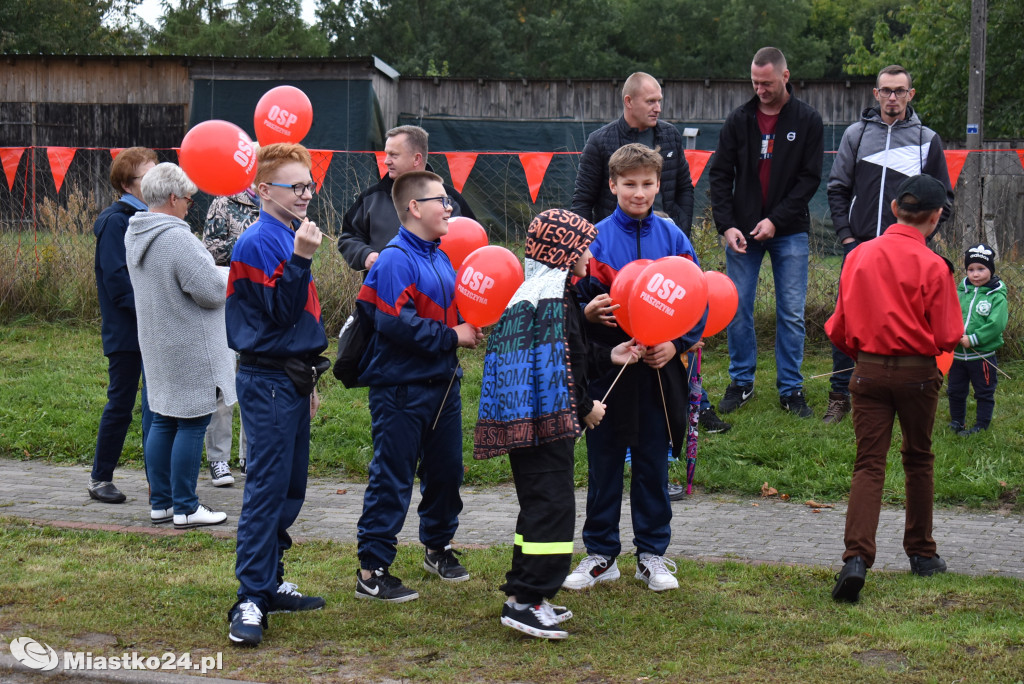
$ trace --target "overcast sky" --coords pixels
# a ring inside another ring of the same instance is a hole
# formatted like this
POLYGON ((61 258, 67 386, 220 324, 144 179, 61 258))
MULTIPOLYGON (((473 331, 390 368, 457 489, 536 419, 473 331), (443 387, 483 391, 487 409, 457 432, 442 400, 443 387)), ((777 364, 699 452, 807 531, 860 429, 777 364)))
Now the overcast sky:
MULTIPOLYGON (((137 13, 149 24, 157 28, 157 20, 163 15, 161 0, 143 0, 137 9, 137 13)), ((302 10, 302 18, 307 24, 311 24, 315 22, 315 0, 301 0, 302 10)), ((178 6, 177 0, 171 0, 172 6, 178 6)))

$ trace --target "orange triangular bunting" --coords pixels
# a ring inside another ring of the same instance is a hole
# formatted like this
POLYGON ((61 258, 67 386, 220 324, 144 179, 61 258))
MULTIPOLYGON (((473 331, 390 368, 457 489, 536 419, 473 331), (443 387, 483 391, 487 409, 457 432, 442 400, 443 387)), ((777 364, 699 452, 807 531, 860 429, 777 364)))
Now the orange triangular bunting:
POLYGON ((518 156, 523 166, 532 201, 536 203, 537 197, 547 169, 553 157, 553 152, 534 152, 530 153, 520 153, 518 156))
POLYGON ((68 147, 47 147, 47 154, 50 164, 54 182, 58 193, 59 193, 63 184, 68 169, 76 153, 76 149, 68 147))
POLYGON ((116 158, 120 152, 124 150, 126 148, 112 148, 111 147, 110 152, 112 159, 116 159, 116 158))
POLYGON ((333 158, 333 152, 325 150, 309 150, 312 161, 312 165, 311 172, 312 178, 318 189, 322 188, 324 178, 333 158))
POLYGON ((383 178, 388 172, 387 166, 385 164, 386 153, 383 151, 375 151, 374 153, 380 177, 383 178))
POLYGON ((957 184, 958 178, 965 163, 968 153, 966 150, 946 150, 944 151, 951 184, 954 189, 957 184))
POLYGON ((1022 165, 1023 168, 1024 166, 1024 149, 1017 149, 1016 152, 1020 161, 1022 165))
POLYGON ((0 162, 2 162, 3 169, 7 179, 9 190, 13 191, 13 185, 17 170, 22 156, 26 148, 22 147, 9 147, 7 148, 0 148, 0 162))
POLYGON ((478 153, 466 153, 448 152, 444 153, 447 160, 451 177, 453 187, 460 193, 462 192, 467 179, 473 168, 478 157, 478 153))
POLYGON ((690 170, 692 184, 696 186, 704 171, 709 160, 713 152, 700 150, 685 150, 684 155, 688 163, 690 170))

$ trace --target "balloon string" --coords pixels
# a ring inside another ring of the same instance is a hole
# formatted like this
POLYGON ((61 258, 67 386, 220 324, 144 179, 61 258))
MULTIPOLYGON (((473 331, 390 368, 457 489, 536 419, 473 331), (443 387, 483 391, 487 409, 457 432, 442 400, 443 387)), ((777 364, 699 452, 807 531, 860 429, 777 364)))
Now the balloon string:
MULTIPOLYGON (((627 367, 633 363, 628 363, 623 365, 605 394, 602 398, 600 403, 605 403, 611 391, 627 367)), ((584 427, 576 441, 577 444, 583 437, 588 427, 584 427)))
POLYGON ((665 398, 660 369, 657 369, 657 375, 659 382, 659 388, 661 395, 666 423, 669 439, 669 444, 673 445, 674 443, 671 430, 667 408, 667 403, 665 398))
POLYGON ((456 369, 454 370, 445 394, 439 407, 438 412, 433 423, 431 430, 435 430, 440 417, 448 395, 449 395, 451 388, 456 377, 459 364, 457 363, 456 369))
MULTIPOLYGON (((301 222, 308 220, 308 217, 303 217, 298 215, 272 197, 266 197, 283 210, 301 222)), ((330 241, 335 242, 335 238, 320 230, 322 236, 330 241)))

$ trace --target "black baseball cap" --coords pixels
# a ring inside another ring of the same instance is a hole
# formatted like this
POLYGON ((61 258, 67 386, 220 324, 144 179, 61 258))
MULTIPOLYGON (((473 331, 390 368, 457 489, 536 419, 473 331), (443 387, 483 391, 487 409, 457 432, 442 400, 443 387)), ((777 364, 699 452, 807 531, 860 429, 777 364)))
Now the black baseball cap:
POLYGON ((940 181, 931 176, 922 174, 909 177, 900 184, 896 192, 897 205, 901 208, 910 211, 925 211, 943 208, 947 200, 946 189, 940 181))

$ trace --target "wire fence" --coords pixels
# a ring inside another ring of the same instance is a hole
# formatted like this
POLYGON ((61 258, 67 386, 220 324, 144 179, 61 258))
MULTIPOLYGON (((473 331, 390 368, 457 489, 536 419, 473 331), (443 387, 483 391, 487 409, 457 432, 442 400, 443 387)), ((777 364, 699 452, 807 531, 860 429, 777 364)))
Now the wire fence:
MULTIPOLYGON (((0 183, 0 265, 0 322, 27 314, 48 319, 99 318, 92 269, 93 250, 92 225, 100 210, 116 198, 107 180, 114 150, 107 148, 24 148, 0 148, 5 182, 0 183)), ((952 262, 962 278, 964 246, 980 240, 994 245, 1000 257, 996 271, 1008 286, 1012 305, 1005 356, 1024 358, 1024 323, 1014 316, 1024 283, 1024 174, 1024 150, 987 150, 955 153, 950 158, 951 178, 956 179, 957 201, 952 215, 931 246, 952 262)), ((431 153, 430 162, 435 171, 460 190, 493 240, 514 247, 522 244, 529 221, 543 209, 570 206, 580 153, 459 153, 431 153)), ((310 209, 311 218, 329 235, 340 234, 343 215, 361 191, 380 180, 382 152, 313 151, 314 177, 320 189, 310 209)), ((821 187, 811 202, 811 257, 806 316, 809 342, 825 342, 823 326, 835 303, 841 250, 834 233, 824 190, 835 154, 825 153, 821 187)), ((706 163, 711 152, 687 151, 696 176, 693 240, 704 269, 725 271, 725 256, 712 225, 706 163)), ((319 251, 317 277, 329 329, 335 330, 359 286, 330 246, 319 251)), ((763 344, 771 344, 774 331, 774 295, 769 260, 765 260, 755 310, 763 344)), ((200 235, 210 197, 199 194, 187 220, 200 235)), ((156 150, 161 161, 178 161, 175 149, 156 150)))

